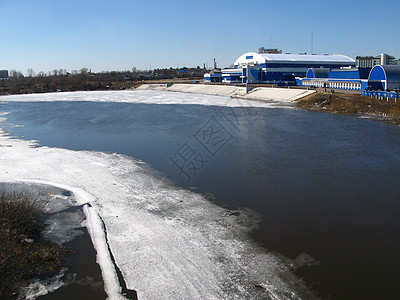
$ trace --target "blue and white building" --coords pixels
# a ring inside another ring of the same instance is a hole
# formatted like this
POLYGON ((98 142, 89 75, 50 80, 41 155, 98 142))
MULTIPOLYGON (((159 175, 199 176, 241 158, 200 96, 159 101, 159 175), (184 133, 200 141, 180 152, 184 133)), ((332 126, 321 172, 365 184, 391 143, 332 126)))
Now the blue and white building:
MULTIPOLYGON (((356 61, 348 56, 336 54, 332 55, 319 55, 300 53, 302 54, 265 53, 247 52, 240 56, 234 63, 234 68, 222 70, 222 81, 226 83, 270 83, 280 85, 296 85, 295 77, 305 77, 309 68, 326 68, 355 67, 356 61)), ((213 82, 212 74, 207 74, 203 77, 205 82, 213 82)))
POLYGON ((263 53, 247 52, 239 57, 234 64, 236 68, 242 68, 248 65, 259 65, 266 72, 275 72, 282 73, 286 75, 293 75, 297 77, 305 77, 309 68, 331 68, 350 67, 356 65, 356 61, 348 56, 337 54, 331 55, 327 54, 321 55, 301 53, 297 54, 285 53, 287 54, 275 53, 263 53))
POLYGON ((343 67, 345 68, 335 69, 321 68, 317 69, 311 68, 307 71, 307 74, 305 78, 299 78, 297 82, 300 86, 316 87, 325 88, 338 89, 342 89, 360 91, 367 88, 368 82, 368 76, 371 69, 367 68, 343 67))
POLYGON ((366 67, 356 67, 356 60, 345 55, 337 54, 329 55, 327 54, 321 55, 301 53, 300 54, 282 53, 276 51, 273 53, 265 53, 247 52, 240 56, 234 63, 234 68, 221 70, 219 74, 204 74, 204 82, 245 83, 264 83, 280 85, 291 85, 360 91, 381 91, 400 90, 400 65, 377 65, 372 68, 366 67))

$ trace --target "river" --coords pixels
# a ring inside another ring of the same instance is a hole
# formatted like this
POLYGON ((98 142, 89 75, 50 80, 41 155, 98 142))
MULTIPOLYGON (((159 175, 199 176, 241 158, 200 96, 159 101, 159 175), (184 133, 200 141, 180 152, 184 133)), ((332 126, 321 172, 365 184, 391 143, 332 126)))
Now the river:
MULTIPOLYGON (((17 138, 38 140, 40 145, 77 150, 90 150, 120 153, 143 161, 162 177, 166 177, 177 185, 206 195, 209 200, 220 206, 231 209, 245 208, 260 213, 260 221, 257 228, 250 233, 254 242, 284 258, 289 258, 297 262, 295 273, 303 278, 308 286, 324 298, 343 299, 395 299, 398 295, 395 288, 399 277, 400 223, 400 126, 366 119, 305 111, 287 107, 227 107, 215 105, 93 102, 87 101, 59 101, 55 102, 4 102, 0 104, 0 111, 9 113, 6 120, 0 126, 17 138)), ((170 92, 156 92, 161 97, 170 92)))

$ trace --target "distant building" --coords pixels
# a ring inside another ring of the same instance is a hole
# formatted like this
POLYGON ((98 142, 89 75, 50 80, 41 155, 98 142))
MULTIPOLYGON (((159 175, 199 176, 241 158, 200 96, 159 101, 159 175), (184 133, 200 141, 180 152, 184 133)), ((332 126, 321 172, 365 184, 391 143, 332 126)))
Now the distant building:
POLYGON ((9 78, 9 75, 8 70, 0 70, 0 80, 4 80, 9 78))
POLYGON ((396 64, 395 57, 389 55, 384 53, 383 53, 379 55, 380 59, 380 65, 394 65, 396 64))
POLYGON ((356 64, 355 60, 347 56, 338 54, 330 55, 326 54, 322 55, 299 53, 301 54, 281 53, 263 53, 247 52, 240 56, 234 63, 235 68, 243 68, 249 65, 259 65, 265 72, 278 72, 284 75, 289 75, 305 77, 308 69, 311 68, 331 68, 350 67, 354 67, 356 64))
POLYGON ((309 68, 327 68, 327 69, 344 67, 348 68, 355 67, 356 61, 348 56, 336 54, 332 55, 324 54, 325 55, 308 54, 304 53, 296 54, 287 53, 283 54, 281 50, 275 49, 266 49, 262 47, 258 49, 258 53, 254 52, 248 52, 241 55, 235 62, 233 68, 227 69, 223 69, 221 75, 217 74, 206 74, 203 81, 207 82, 222 81, 226 83, 264 83, 280 85, 295 85, 296 81, 295 77, 305 77, 309 68))
POLYGON ((259 49, 258 47, 258 52, 259 54, 263 53, 276 54, 281 54, 282 52, 282 50, 268 48, 268 49, 263 48, 265 47, 260 47, 259 49))
POLYGON ((356 59, 356 65, 357 67, 366 68, 372 68, 377 65, 395 65, 396 63, 395 57, 392 56, 385 53, 383 53, 379 55, 374 57, 375 56, 357 56, 356 59))

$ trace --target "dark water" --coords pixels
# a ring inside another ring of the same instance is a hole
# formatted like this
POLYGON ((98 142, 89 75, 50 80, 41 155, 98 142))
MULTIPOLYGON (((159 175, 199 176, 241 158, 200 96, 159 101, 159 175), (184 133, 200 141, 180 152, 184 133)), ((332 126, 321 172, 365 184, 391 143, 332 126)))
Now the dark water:
MULTIPOLYGON (((63 247, 66 251, 62 254, 63 266, 59 273, 54 276, 42 275, 36 278, 32 278, 31 283, 39 281, 45 289, 51 292, 36 298, 41 300, 82 299, 106 299, 107 295, 104 290, 104 285, 100 268, 96 261, 96 252, 93 246, 90 235, 86 228, 81 225, 85 218, 82 206, 77 206, 70 192, 56 187, 38 184, 22 183, 0 183, 0 190, 3 191, 13 192, 17 194, 23 193, 38 202, 43 211, 41 218, 45 226, 42 232, 42 239, 47 242, 63 247), (53 292, 54 286, 58 286, 58 281, 60 281, 64 284, 53 292)), ((31 299, 33 294, 39 294, 40 288, 31 286, 30 288, 22 287, 22 294, 28 295, 27 299, 31 299), (27 293, 24 293, 25 288, 27 293)))
POLYGON ((262 213, 262 223, 252 236, 257 242, 269 250, 293 259, 305 252, 320 264, 299 268, 296 273, 324 298, 343 299, 398 299, 397 285, 400 278, 400 136, 400 127, 371 120, 282 108, 227 108, 192 105, 167 105, 78 102, 57 102, 53 103, 9 103, 0 105, 0 111, 9 111, 7 123, 25 126, 21 127, 2 126, 14 135, 37 140, 43 145, 79 150, 96 150, 122 153, 147 162, 151 167, 168 175, 180 186, 194 187, 200 192, 206 194, 219 205, 231 208, 247 207, 262 213))
POLYGON ((66 274, 62 279, 65 285, 54 291, 38 298, 39 300, 59 300, 63 299, 67 300, 72 298, 76 300, 82 299, 106 299, 107 295, 104 290, 104 285, 102 279, 100 267, 96 262, 96 252, 94 249, 90 236, 85 227, 80 228, 84 233, 83 235, 76 237, 71 241, 62 245, 68 249, 71 249, 71 254, 68 255, 68 269, 66 274))

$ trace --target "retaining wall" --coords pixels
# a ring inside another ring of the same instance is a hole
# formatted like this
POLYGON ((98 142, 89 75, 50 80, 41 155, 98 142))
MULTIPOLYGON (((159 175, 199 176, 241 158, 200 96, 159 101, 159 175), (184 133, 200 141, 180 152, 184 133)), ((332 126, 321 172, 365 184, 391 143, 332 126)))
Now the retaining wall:
POLYGON ((282 88, 258 87, 251 90, 246 94, 246 87, 238 87, 230 85, 217 85, 195 84, 144 84, 137 88, 139 90, 144 90, 148 89, 155 90, 164 90, 180 92, 184 92, 208 94, 242 97, 244 98, 269 100, 291 102, 316 92, 313 90, 296 89, 282 88))

